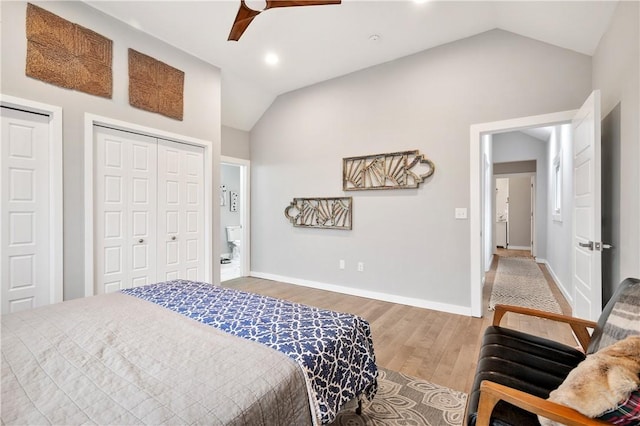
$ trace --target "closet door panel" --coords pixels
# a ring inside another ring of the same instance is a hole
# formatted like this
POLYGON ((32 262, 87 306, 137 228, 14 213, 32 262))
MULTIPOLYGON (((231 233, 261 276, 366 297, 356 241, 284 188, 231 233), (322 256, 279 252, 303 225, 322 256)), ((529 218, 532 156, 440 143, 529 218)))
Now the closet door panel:
POLYGON ((202 280, 204 276, 204 203, 204 148, 162 140, 158 140, 158 211, 162 212, 158 224, 158 275, 160 280, 166 280, 180 278, 192 280, 202 280))
POLYGON ((49 304, 51 283, 49 274, 50 270, 49 244, 50 232, 49 218, 50 214, 49 173, 49 117, 2 107, 0 161, 2 172, 0 180, 1 207, 2 223, 0 251, 1 263, 0 267, 2 287, 1 297, 3 314, 49 304))
POLYGON ((134 135, 142 140, 132 140, 130 144, 132 162, 131 169, 131 191, 129 199, 128 224, 128 241, 130 252, 128 268, 131 273, 126 287, 135 287, 156 283, 156 253, 155 246, 157 242, 156 236, 157 218, 156 208, 157 200, 157 144, 154 139, 144 136, 134 135))
POLYGON ((156 206, 156 183, 157 145, 154 138, 96 126, 95 139, 95 186, 94 191, 95 237, 95 283, 97 293, 105 293, 155 282, 156 206))

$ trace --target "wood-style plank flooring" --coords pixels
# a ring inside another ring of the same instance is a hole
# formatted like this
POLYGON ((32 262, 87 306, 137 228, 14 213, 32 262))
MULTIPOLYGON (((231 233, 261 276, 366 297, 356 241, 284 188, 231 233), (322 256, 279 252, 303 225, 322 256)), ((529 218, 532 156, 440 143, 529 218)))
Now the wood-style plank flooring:
MULTIPOLYGON (((371 325, 377 365, 467 393, 472 385, 481 338, 484 328, 491 323, 492 312, 487 309, 499 256, 495 256, 484 287, 484 318, 474 318, 315 289, 263 279, 248 277, 223 282, 223 286, 270 296, 327 309, 356 314, 366 319, 371 325)), ((509 313, 503 320, 503 324, 524 331, 551 338, 573 346, 576 342, 568 326, 549 321, 509 313)), ((539 265, 559 302, 564 313, 570 314, 570 308, 543 265, 539 265)), ((505 250, 501 255, 530 256, 527 251, 505 250)))

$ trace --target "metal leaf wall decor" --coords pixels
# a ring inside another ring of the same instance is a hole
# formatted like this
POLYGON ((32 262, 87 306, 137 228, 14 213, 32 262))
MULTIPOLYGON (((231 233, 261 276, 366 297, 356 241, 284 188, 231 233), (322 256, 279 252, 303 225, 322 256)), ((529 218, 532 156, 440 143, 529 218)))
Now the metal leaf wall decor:
POLYGON ((294 198, 288 207, 286 207, 284 213, 286 218, 296 227, 309 227, 331 229, 352 230, 352 197, 337 197, 335 198, 294 198))
POLYGON ((417 188, 423 181, 435 172, 435 164, 417 150, 343 158, 343 191, 386 189, 400 189, 417 188), (424 169, 421 174, 419 169, 424 169))

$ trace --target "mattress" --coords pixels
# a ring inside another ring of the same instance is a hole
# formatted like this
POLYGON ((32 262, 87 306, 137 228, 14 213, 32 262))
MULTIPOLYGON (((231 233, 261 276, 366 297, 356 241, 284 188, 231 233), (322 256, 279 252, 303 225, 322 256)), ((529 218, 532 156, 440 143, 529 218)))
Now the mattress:
POLYGON ((368 322, 356 316, 320 309, 272 298, 190 281, 177 280, 104 295, 74 300, 2 317, 2 385, 1 424, 152 424, 297 425, 329 423, 350 399, 371 400, 377 389, 377 371, 368 322))
POLYGON ((252 342, 197 322, 152 303, 120 293, 104 295, 69 301, 31 310, 2 316, 1 359, 1 424, 120 424, 172 424, 257 425, 312 424, 306 380, 299 366, 287 356, 258 343, 252 342))
POLYGON ((326 310, 270 297, 188 280, 176 280, 121 291, 152 302, 212 327, 251 341, 260 343, 286 355, 296 362, 305 373, 314 422, 325 424, 330 423, 345 404, 353 399, 371 400, 377 391, 377 370, 370 329, 367 321, 355 315, 326 310))

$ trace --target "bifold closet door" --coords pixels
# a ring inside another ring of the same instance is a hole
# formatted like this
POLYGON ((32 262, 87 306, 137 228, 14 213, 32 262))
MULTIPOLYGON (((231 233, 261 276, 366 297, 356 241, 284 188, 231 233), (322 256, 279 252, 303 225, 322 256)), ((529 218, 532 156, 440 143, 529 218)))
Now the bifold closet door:
POLYGON ((204 148, 103 127, 95 126, 94 233, 94 264, 96 292, 103 293, 174 279, 204 280, 204 148))
POLYGON ((49 304, 51 300, 51 295, 50 228, 50 189, 49 185, 50 165, 49 117, 43 115, 1 107, 1 143, 0 152, 1 176, 0 201, 2 227, 0 231, 1 241, 0 246, 2 294, 2 314, 9 313, 49 304))
POLYGON ((158 139, 158 280, 162 281, 180 278, 196 281, 204 278, 204 148, 195 146, 158 139))
POLYGON ((156 282, 157 211, 157 140, 151 137, 102 127, 95 126, 94 225, 95 288, 98 293, 106 293, 125 288, 135 287, 156 282))

